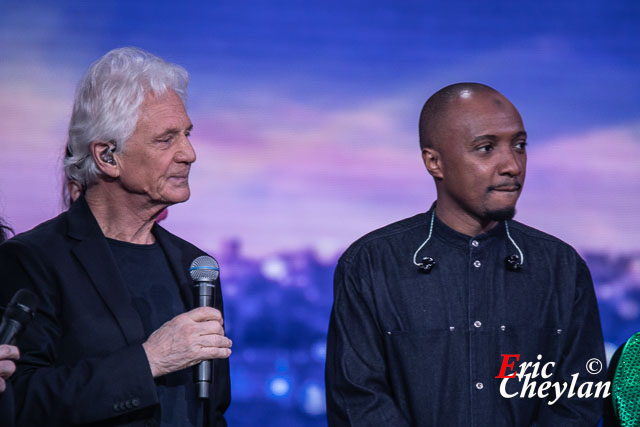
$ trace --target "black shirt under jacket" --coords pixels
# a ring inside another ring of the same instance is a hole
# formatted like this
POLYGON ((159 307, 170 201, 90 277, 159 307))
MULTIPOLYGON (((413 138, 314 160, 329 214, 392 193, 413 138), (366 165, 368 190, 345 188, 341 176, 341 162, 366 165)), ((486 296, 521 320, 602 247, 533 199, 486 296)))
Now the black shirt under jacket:
MULTIPOLYGON (((429 274, 420 273, 412 261, 414 253, 427 237, 431 215, 430 211, 390 225, 366 235, 351 246, 340 259, 335 273, 333 306, 328 335, 326 370, 327 413, 330 426, 574 426, 596 425, 602 414, 602 399, 567 397, 567 391, 554 405, 547 405, 554 398, 505 398, 500 395, 498 374, 505 354, 519 354, 519 360, 509 359, 516 370, 521 362, 536 362, 540 353, 544 362, 555 361, 552 379, 532 378, 539 385, 543 381, 572 383, 572 374, 580 373, 575 389, 584 382, 607 381, 604 370, 593 376, 586 371, 586 362, 594 357, 605 363, 604 347, 596 299, 589 270, 574 249, 556 238, 514 221, 508 221, 510 235, 524 253, 523 269, 518 272, 506 271, 504 258, 519 252, 507 237, 504 222, 478 236, 470 237, 455 231, 436 218, 432 237, 418 255, 418 260, 425 256, 432 256, 438 264, 429 274)), ((523 388, 517 379, 509 379, 507 390, 510 394, 523 388)))

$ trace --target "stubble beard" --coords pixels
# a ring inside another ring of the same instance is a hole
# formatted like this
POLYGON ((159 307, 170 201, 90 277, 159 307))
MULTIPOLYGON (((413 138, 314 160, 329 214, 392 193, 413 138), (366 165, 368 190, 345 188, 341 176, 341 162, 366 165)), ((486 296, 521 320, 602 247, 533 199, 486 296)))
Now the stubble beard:
POLYGON ((495 221, 499 222, 507 220, 511 220, 515 215, 516 211, 515 206, 511 207, 508 207, 500 209, 492 210, 485 212, 485 216, 488 220, 495 221))

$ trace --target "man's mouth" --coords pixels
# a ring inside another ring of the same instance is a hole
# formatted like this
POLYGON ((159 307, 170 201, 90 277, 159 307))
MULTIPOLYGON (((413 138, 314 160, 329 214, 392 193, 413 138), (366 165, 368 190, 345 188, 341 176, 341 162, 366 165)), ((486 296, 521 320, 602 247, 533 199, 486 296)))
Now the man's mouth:
POLYGON ((174 182, 181 183, 181 184, 189 182, 188 181, 188 174, 184 175, 176 175, 170 176, 170 179, 174 182))
POLYGON ((183 173, 178 173, 170 176, 170 178, 177 179, 181 180, 188 179, 190 170, 185 170, 181 172, 183 173))
POLYGON ((520 191, 521 187, 522 186, 518 183, 514 183, 514 184, 501 185, 491 186, 487 189, 490 191, 513 192, 520 191))

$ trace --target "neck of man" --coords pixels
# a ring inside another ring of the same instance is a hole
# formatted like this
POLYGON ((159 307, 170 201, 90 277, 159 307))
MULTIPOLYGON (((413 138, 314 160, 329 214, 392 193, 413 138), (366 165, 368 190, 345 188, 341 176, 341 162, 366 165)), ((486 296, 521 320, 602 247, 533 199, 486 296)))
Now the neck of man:
POLYGON ((153 244, 155 240, 151 230, 159 213, 167 206, 144 200, 143 196, 127 192, 115 183, 101 181, 87 189, 85 198, 105 237, 116 240, 137 244, 153 244))
POLYGON ((448 199, 438 197, 435 211, 437 217, 449 227, 461 233, 471 237, 488 231, 497 225, 497 221, 479 218, 465 211, 452 201, 448 199))

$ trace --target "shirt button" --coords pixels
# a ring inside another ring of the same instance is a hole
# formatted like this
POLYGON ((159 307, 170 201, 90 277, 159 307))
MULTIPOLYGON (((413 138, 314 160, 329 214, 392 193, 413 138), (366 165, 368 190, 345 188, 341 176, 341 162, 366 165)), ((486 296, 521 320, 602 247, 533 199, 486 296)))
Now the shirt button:
POLYGON ((474 261, 473 265, 475 266, 473 267, 479 268, 481 266, 481 262, 479 260, 475 260, 477 261, 474 261))
POLYGON ((480 328, 482 325, 480 321, 476 320, 474 323, 474 325, 476 328, 480 328))
POLYGON ((450 326, 449 329, 452 333, 455 329, 455 327, 454 326, 450 326))
POLYGON ((479 246, 479 242, 477 240, 473 240, 471 243, 471 244, 473 247, 477 247, 479 246))
POLYGON ((500 327, 501 331, 505 331, 506 330, 506 326, 505 325, 501 325, 500 327))
POLYGON ((477 384, 475 385, 478 390, 482 390, 483 388, 484 387, 482 382, 477 382, 479 383, 475 383, 477 384))
POLYGON ((559 335, 562 333, 562 329, 557 329, 556 333, 559 335))

